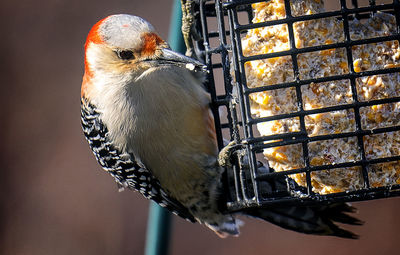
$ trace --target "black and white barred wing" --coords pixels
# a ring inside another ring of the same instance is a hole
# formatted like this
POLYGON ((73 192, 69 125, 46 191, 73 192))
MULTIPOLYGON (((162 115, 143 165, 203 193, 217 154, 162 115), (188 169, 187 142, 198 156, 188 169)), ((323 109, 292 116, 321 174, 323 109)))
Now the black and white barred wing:
POLYGON ((94 106, 86 102, 81 101, 81 121, 83 130, 86 138, 99 164, 109 173, 114 177, 120 188, 130 188, 140 192, 145 197, 154 201, 172 212, 185 219, 194 222, 194 218, 184 206, 166 193, 161 187, 159 182, 143 164, 132 154, 119 151, 108 138, 106 126, 102 122, 94 106))

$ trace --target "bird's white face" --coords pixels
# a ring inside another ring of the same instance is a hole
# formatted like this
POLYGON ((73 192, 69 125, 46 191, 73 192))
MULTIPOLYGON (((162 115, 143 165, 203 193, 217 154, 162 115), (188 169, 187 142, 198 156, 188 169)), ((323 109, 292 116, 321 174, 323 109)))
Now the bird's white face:
POLYGON ((177 66, 188 69, 193 68, 204 67, 201 63, 170 50, 168 44, 158 36, 151 24, 139 17, 130 15, 121 14, 110 16, 98 22, 91 30, 88 36, 85 46, 85 75, 84 79, 95 81, 94 84, 82 87, 82 94, 87 94, 96 85, 101 90, 100 86, 107 86, 103 89, 108 89, 125 86, 133 83, 142 76, 147 70, 167 66, 177 66))
MULTIPOLYGON (((101 86, 116 85, 120 83, 125 84, 138 76, 146 69, 150 67, 149 62, 144 60, 156 58, 161 55, 161 50, 168 47, 167 43, 160 38, 155 32, 153 27, 147 22, 139 17, 128 15, 112 15, 98 22, 91 30, 88 36, 85 46, 85 77, 94 81, 94 86, 101 86)), ((93 86, 88 84, 88 86, 82 88, 83 95, 91 90, 93 86)))

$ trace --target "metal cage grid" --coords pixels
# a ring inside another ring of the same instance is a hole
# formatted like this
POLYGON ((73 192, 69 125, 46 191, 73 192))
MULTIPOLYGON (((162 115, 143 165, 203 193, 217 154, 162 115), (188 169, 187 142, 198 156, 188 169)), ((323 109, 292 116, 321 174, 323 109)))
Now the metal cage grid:
POLYGON ((368 6, 359 7, 358 1, 352 0, 350 4, 343 0, 338 0, 341 7, 337 10, 303 16, 295 16, 291 15, 290 0, 285 0, 286 18, 258 23, 252 23, 253 14, 251 4, 261 1, 241 0, 218 0, 214 1, 200 0, 195 6, 195 17, 197 29, 201 32, 201 38, 195 41, 196 53, 206 62, 208 69, 208 87, 211 94, 214 114, 217 128, 217 137, 220 148, 224 147, 223 136, 241 145, 236 151, 234 168, 226 173, 224 180, 230 191, 227 200, 227 209, 231 211, 279 203, 292 204, 296 203, 307 204, 328 202, 365 200, 400 195, 400 184, 381 187, 372 187, 369 180, 368 165, 385 162, 400 161, 400 155, 370 159, 366 158, 363 136, 399 131, 400 125, 386 127, 369 130, 362 127, 359 108, 375 105, 400 102, 399 96, 368 101, 359 101, 357 94, 356 79, 360 77, 400 72, 400 67, 354 72, 352 46, 396 40, 400 40, 400 1, 396 0, 389 4, 376 5, 374 1, 369 1, 368 6), (300 79, 297 59, 299 54, 332 49, 345 48, 349 73, 331 76, 308 79, 300 79), (326 45, 296 48, 293 27, 295 22, 319 19, 329 17, 334 17, 343 21, 344 41, 326 45), (248 88, 244 66, 246 62, 263 59, 273 58, 291 55, 295 81, 253 88, 248 88), (301 87, 311 83, 319 83, 345 79, 350 81, 353 102, 344 104, 309 110, 303 108, 301 87), (272 26, 286 24, 288 28, 290 50, 250 56, 243 55, 241 41, 242 35, 250 29, 272 26), (356 137, 361 159, 342 163, 319 165, 310 164, 308 144, 312 142, 348 137, 356 137), (360 166, 363 185, 362 189, 323 195, 314 193, 310 172, 350 167, 360 166), (260 118, 256 118, 250 113, 250 93, 294 87, 296 94, 298 111, 260 118), (356 131, 350 132, 309 136, 305 124, 305 116, 309 115, 347 109, 354 111, 356 131), (301 144, 303 152, 304 167, 278 172, 271 170, 260 169, 259 155, 265 148, 288 145, 301 144), (349 21, 355 17, 361 21, 378 11, 394 14, 396 19, 396 33, 387 36, 352 40, 349 31, 349 21), (255 127, 256 123, 296 117, 300 120, 300 131, 266 136, 257 136, 255 127), (300 173, 306 173, 306 188, 300 187, 288 177, 300 173), (217 91, 218 74, 223 76, 223 90, 217 91), (247 22, 241 25, 244 15, 247 22), (285 180, 283 185, 276 184, 281 182, 285 180))

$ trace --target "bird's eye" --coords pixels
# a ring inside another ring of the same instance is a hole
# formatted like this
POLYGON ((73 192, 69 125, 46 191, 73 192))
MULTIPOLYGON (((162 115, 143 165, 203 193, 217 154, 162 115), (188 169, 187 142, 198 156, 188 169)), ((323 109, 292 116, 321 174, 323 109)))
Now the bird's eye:
POLYGON ((134 59, 134 55, 132 51, 128 50, 123 50, 125 51, 116 51, 117 56, 121 59, 123 60, 127 60, 134 59))

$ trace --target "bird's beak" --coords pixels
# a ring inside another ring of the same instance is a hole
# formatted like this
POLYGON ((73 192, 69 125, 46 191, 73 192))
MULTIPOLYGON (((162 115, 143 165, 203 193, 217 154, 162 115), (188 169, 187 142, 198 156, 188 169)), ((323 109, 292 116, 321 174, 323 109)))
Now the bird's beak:
POLYGON ((179 53, 175 52, 170 49, 166 48, 164 48, 163 50, 162 48, 162 53, 157 59, 158 63, 164 65, 175 65, 180 67, 185 68, 191 71, 201 71, 205 72, 206 70, 206 66, 200 62, 194 59, 188 57, 179 53))

